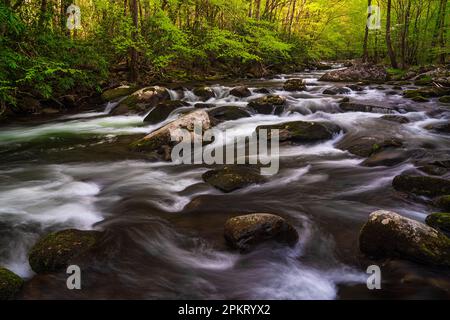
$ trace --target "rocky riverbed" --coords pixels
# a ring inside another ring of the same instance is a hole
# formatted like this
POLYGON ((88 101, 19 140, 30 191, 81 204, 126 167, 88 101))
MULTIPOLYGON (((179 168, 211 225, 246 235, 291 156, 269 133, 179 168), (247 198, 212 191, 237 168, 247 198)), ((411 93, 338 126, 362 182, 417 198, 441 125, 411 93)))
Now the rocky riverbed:
POLYGON ((103 93, 104 104, 82 113, 0 128, 0 267, 0 298, 39 299, 59 298, 220 299, 307 299, 450 298, 450 241, 449 237, 450 183, 450 90, 443 72, 412 76, 408 79, 389 80, 384 70, 356 66, 345 69, 336 66, 334 71, 310 71, 257 80, 244 80, 173 87, 154 86, 143 88, 120 87, 103 93), (263 129, 278 129, 280 133, 280 171, 272 176, 261 176, 258 166, 232 165, 178 164, 172 162, 170 132, 184 127, 194 136, 193 124, 201 122, 203 130, 213 128, 230 133, 225 140, 214 141, 209 147, 228 144, 236 137, 244 137, 263 129), (82 290, 68 290, 66 268, 70 264, 80 265, 82 272, 82 290), (382 273, 382 290, 368 290, 366 268, 374 264, 380 266, 382 273))

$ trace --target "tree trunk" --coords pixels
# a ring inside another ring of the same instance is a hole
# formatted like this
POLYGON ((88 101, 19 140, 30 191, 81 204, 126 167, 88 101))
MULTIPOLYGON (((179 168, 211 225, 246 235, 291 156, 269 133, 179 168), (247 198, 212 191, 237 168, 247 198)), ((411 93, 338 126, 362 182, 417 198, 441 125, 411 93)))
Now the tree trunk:
POLYGON ((394 68, 398 68, 398 65, 396 59, 395 53, 392 46, 391 37, 391 0, 388 0, 387 5, 387 11, 386 32, 386 43, 392 67, 394 68))
POLYGON ((411 1, 409 0, 407 4, 407 7, 405 11, 404 22, 402 34, 401 39, 401 51, 402 69, 406 69, 406 44, 408 32, 409 25, 409 21, 411 5, 411 1))
POLYGON ((130 12, 132 16, 133 25, 134 29, 132 33, 133 45, 133 46, 130 51, 130 81, 135 82, 139 81, 138 80, 138 55, 137 51, 135 47, 137 39, 138 29, 138 9, 137 0, 131 0, 130 3, 130 12))
MULTIPOLYGON (((368 24, 371 13, 368 13, 366 22, 364 39, 363 46, 363 62, 367 62, 368 60, 368 41, 369 31, 368 24)), ((371 5, 371 0, 368 0, 368 9, 371 5)))
POLYGON ((446 26, 445 20, 446 14, 447 0, 442 0, 441 22, 440 25, 439 39, 441 50, 440 59, 439 59, 441 64, 445 64, 446 60, 445 43, 446 36, 445 38, 446 26))

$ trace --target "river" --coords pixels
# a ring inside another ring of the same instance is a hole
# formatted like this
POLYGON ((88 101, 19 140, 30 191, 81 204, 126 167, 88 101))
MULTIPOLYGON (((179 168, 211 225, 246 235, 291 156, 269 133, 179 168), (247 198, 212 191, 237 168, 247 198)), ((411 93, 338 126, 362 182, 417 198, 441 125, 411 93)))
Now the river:
MULTIPOLYGON (((212 104, 245 106, 249 100, 264 95, 253 92, 260 87, 287 98, 288 108, 280 115, 256 115, 219 124, 221 130, 231 129, 236 136, 248 135, 259 125, 298 120, 329 120, 346 130, 331 140, 313 145, 282 146, 281 150, 280 171, 265 183, 225 194, 204 183, 201 176, 209 168, 201 165, 176 165, 169 162, 153 162, 138 154, 130 153, 128 144, 161 125, 144 125, 142 116, 109 116, 111 105, 57 118, 0 127, 0 264, 30 280, 21 295, 22 299, 103 299, 107 298, 170 299, 305 299, 449 298, 450 282, 443 271, 400 260, 382 261, 383 290, 368 290, 366 268, 374 262, 360 255, 357 242, 359 231, 370 213, 378 209, 386 209, 423 222, 430 209, 425 203, 414 202, 397 194, 391 186, 393 177, 407 170, 414 170, 414 164, 408 160, 391 167, 366 167, 361 165, 362 159, 336 147, 343 136, 387 132, 402 137, 410 149, 426 145, 441 150, 450 150, 450 137, 430 132, 423 127, 450 114, 431 112, 440 108, 438 102, 416 103, 404 98, 389 85, 367 86, 360 92, 353 91, 347 95, 352 101, 400 108, 410 123, 400 125, 379 119, 383 114, 368 112, 340 112, 338 105, 343 96, 323 95, 322 91, 334 84, 318 81, 321 71, 276 76, 272 79, 238 81, 251 88, 252 97, 238 99, 228 93, 237 82, 224 82, 213 86, 216 97, 207 102, 212 104), (104 230, 107 236, 102 244, 102 253, 83 270, 83 289, 71 291, 65 287, 66 273, 34 276, 27 260, 27 252, 42 234, 67 228, 104 230), (240 254, 227 248, 223 236, 223 226, 228 217, 251 212, 269 212, 286 217, 299 233, 301 239, 294 248, 268 243, 247 254, 240 254), (307 92, 286 92, 281 89, 284 81, 290 78, 304 78, 307 82, 307 92)), ((182 96, 171 90, 172 98, 182 98, 193 105, 199 100, 187 89, 182 96)), ((186 107, 176 111, 166 122, 176 118, 178 113, 194 107, 186 107)))

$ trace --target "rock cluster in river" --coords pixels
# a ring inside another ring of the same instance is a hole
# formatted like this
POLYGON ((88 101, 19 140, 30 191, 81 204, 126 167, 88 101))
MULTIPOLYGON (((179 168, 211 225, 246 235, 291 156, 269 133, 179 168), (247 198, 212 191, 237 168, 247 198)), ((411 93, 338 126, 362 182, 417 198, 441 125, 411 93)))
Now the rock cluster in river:
POLYGON ((383 82, 387 80, 387 73, 385 68, 386 67, 372 64, 356 64, 346 69, 344 69, 331 71, 322 76, 319 80, 321 81, 340 82, 358 82, 362 81, 373 82, 383 82))
POLYGON ((228 245, 243 252, 247 252, 255 246, 267 241, 272 240, 290 245, 294 245, 298 240, 299 237, 297 231, 286 220, 279 216, 273 214, 263 213, 254 213, 235 217, 233 217, 226 221, 224 231, 225 238, 228 245))

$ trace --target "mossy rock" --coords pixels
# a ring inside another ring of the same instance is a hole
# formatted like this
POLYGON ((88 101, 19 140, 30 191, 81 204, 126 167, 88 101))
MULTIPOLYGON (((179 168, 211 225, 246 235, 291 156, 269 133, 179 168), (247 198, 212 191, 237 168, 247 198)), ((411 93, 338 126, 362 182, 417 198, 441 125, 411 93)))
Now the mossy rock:
POLYGON ((450 195, 444 195, 433 200, 434 205, 439 208, 448 212, 450 212, 450 195))
POLYGON ((274 240, 280 243, 284 243, 289 245, 293 245, 297 242, 299 237, 297 231, 281 217, 276 215, 265 213, 254 213, 252 214, 243 215, 231 218, 226 222, 224 230, 224 236, 228 245, 233 248, 238 249, 242 252, 246 252, 255 246, 259 244, 270 240, 274 240))
POLYGON ((295 121, 273 125, 264 125, 256 127, 256 132, 259 136, 261 130, 267 130, 267 134, 268 138, 271 138, 271 130, 279 130, 279 141, 283 143, 287 141, 297 143, 312 143, 331 139, 333 136, 341 131, 340 127, 330 122, 317 122, 295 121))
POLYGON ((442 231, 446 233, 450 233, 450 213, 434 213, 432 214, 427 216, 426 221, 427 225, 428 225, 434 228, 442 231))
POLYGON ((205 101, 215 97, 215 94, 213 90, 209 87, 196 87, 198 88, 194 88, 193 93, 198 97, 205 101))
POLYGON ((22 287, 24 282, 20 277, 6 268, 0 267, 0 301, 13 299, 15 297, 22 287))
POLYGON ((403 146, 403 141, 395 137, 370 137, 365 136, 361 137, 353 137, 349 136, 348 138, 346 137, 338 143, 338 147, 360 157, 370 157, 370 156, 387 149, 392 149, 399 148, 403 146))
POLYGON ((283 111, 283 107, 286 102, 286 98, 276 95, 268 95, 263 97, 255 99, 249 102, 248 106, 260 114, 279 114, 283 111))
POLYGON ((424 97, 420 96, 416 96, 410 99, 413 100, 415 102, 422 103, 429 102, 430 100, 424 97))
POLYGON ((206 172, 202 175, 203 180, 207 183, 216 188, 226 193, 227 193, 249 186, 253 184, 257 184, 265 182, 265 178, 259 174, 258 169, 244 166, 240 166, 225 166, 224 168, 220 169, 211 170, 206 172))
POLYGON ((450 89, 446 88, 430 87, 432 88, 424 88, 412 90, 405 90, 403 94, 404 96, 405 97, 411 99, 417 97, 431 98, 443 96, 450 94, 450 89))
POLYGON ((346 94, 350 94, 351 92, 352 91, 348 88, 342 87, 330 87, 332 88, 328 88, 323 91, 323 94, 330 95, 346 94))
POLYGON ((111 113, 112 115, 135 114, 142 114, 146 112, 150 108, 155 106, 159 103, 170 99, 170 95, 165 87, 154 86, 150 87, 143 88, 134 92, 122 101, 121 101, 119 105, 113 109, 111 113))
POLYGON ((421 176, 399 175, 394 178, 392 184, 395 190, 403 192, 411 193, 416 195, 432 197, 446 195, 450 194, 450 180, 434 177, 425 176, 421 176))
POLYGON ((230 91, 230 94, 236 97, 243 98, 251 96, 251 92, 247 87, 243 86, 239 86, 234 88, 230 91))
POLYGON ((361 229, 359 239, 359 245, 361 252, 369 256, 377 258, 387 257, 390 258, 401 258, 436 266, 450 267, 450 239, 444 234, 422 223, 402 216, 394 212, 380 210, 370 214, 368 221, 361 229))
POLYGON ((57 271, 68 266, 71 260, 85 253, 96 245, 102 232, 94 231, 85 231, 73 229, 68 229, 49 234, 40 239, 33 247, 29 254, 29 262, 32 269, 37 273, 47 273, 57 271))
POLYGON ((218 107, 213 109, 208 112, 210 116, 211 116, 219 122, 234 120, 240 119, 243 118, 251 117, 250 113, 245 109, 241 107, 235 106, 221 106, 223 107, 218 107))
POLYGON ((103 101, 112 101, 117 99, 131 94, 136 91, 136 87, 134 86, 122 86, 106 90, 102 93, 101 98, 102 96, 103 101))
POLYGON ((439 102, 443 103, 450 104, 450 95, 446 96, 444 96, 439 98, 439 102))
POLYGON ((168 101, 162 102, 155 106, 144 119, 144 122, 151 124, 156 124, 163 121, 167 119, 170 114, 175 110, 182 107, 190 106, 190 104, 186 102, 178 100, 168 101))
POLYGON ((283 87, 285 91, 302 91, 306 90, 306 82, 302 79, 289 79, 284 83, 283 87))
POLYGON ((433 80, 432 79, 429 75, 423 75, 416 79, 414 83, 414 84, 418 86, 424 86, 431 85, 433 80))

